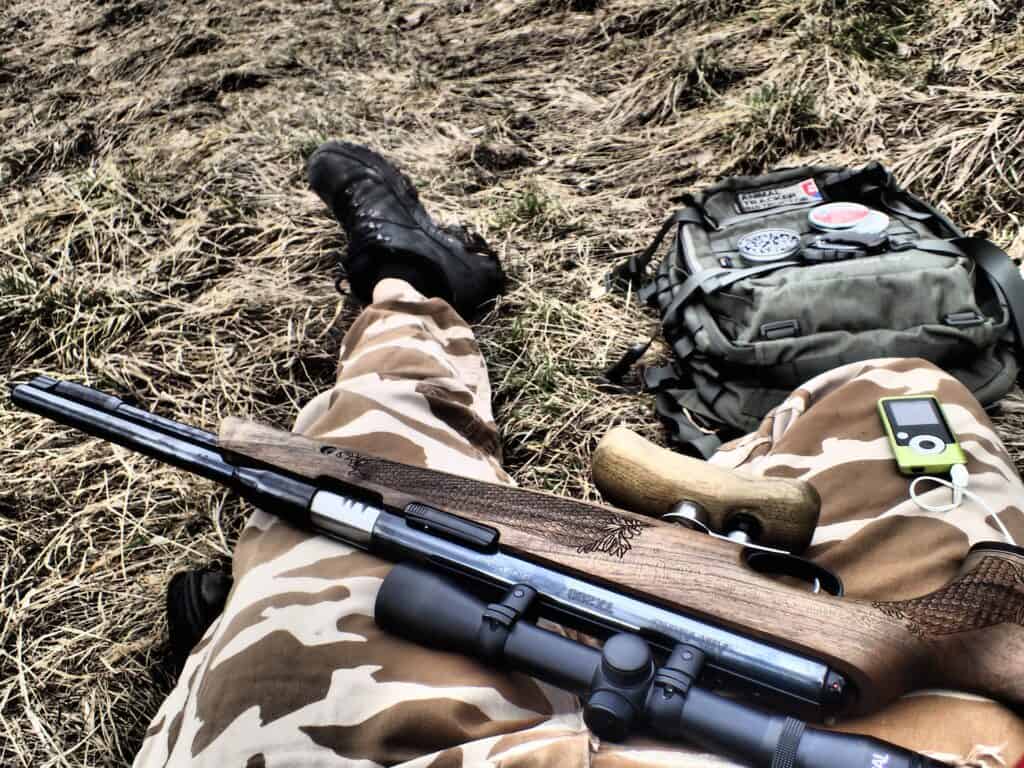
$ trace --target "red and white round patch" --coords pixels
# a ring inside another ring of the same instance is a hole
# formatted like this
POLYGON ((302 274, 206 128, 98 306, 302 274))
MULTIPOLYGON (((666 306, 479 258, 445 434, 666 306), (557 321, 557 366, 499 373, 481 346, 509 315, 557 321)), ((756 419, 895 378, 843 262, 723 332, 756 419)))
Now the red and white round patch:
POLYGON ((846 229, 854 227, 869 216, 871 209, 859 203, 843 202, 837 202, 818 206, 811 210, 808 216, 811 224, 819 229, 826 230, 846 229))

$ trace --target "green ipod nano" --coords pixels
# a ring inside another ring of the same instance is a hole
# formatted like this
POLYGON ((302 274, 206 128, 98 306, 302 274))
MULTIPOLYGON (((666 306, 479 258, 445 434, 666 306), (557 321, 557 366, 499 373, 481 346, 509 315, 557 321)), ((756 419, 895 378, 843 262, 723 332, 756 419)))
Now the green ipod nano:
POLYGON ((907 475, 936 474, 947 474, 954 464, 966 464, 966 458, 955 437, 938 400, 929 394, 883 398, 878 401, 879 412, 900 472, 907 475))

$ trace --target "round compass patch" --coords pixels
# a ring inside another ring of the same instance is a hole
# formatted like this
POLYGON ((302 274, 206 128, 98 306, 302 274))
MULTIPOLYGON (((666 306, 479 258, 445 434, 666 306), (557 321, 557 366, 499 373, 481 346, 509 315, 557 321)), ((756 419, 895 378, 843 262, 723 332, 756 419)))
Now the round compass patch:
POLYGON ((795 230, 781 229, 763 229, 751 233, 741 238, 738 243, 738 249, 740 254, 745 260, 758 263, 775 261, 785 259, 795 254, 800 250, 801 242, 799 234, 795 230))

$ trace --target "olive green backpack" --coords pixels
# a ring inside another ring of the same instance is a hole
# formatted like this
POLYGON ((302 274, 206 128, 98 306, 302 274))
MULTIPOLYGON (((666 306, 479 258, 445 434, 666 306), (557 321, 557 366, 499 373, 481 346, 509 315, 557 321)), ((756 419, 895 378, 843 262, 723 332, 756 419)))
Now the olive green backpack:
MULTIPOLYGON (((671 216, 647 251, 618 266, 610 276, 618 285, 628 282, 637 287, 639 296, 660 311, 663 335, 675 353, 672 363, 643 370, 644 389, 656 393, 656 409, 677 449, 708 457, 724 439, 756 429, 767 412, 807 379, 847 363, 882 357, 920 357, 939 365, 964 383, 985 406, 995 403, 1013 387, 1019 370, 1018 353, 1024 319, 1024 282, 1016 266, 1001 249, 982 237, 968 237, 941 212, 899 187, 888 170, 876 162, 859 169, 815 166, 781 170, 763 176, 729 178, 687 199, 688 205, 671 216), (858 203, 885 214, 880 233, 864 234, 849 230, 822 230, 810 223, 808 213, 821 204, 840 201, 858 203), (790 257, 771 251, 773 231, 792 244, 790 257), (647 267, 666 237, 670 247, 653 274, 647 267), (767 258, 749 244, 767 246, 767 258)), ((643 351, 639 345, 614 370, 620 376, 643 351)))

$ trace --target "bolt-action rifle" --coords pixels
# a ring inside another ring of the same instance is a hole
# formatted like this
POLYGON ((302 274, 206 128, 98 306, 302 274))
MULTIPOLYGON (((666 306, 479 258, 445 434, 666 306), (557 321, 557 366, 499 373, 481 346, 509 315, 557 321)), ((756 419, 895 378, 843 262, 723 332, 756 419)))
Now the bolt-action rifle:
POLYGON ((736 701, 736 694, 812 720, 872 711, 909 689, 941 686, 976 692, 1019 706, 1024 704, 1024 550, 993 542, 973 546, 957 579, 927 596, 896 602, 863 601, 813 593, 766 578, 747 564, 745 547, 629 512, 549 494, 488 483, 372 457, 243 420, 226 418, 217 435, 167 419, 85 386, 39 377, 13 389, 13 402, 26 409, 218 482, 281 518, 397 562, 429 566, 430 572, 396 568, 402 589, 383 587, 376 611, 384 628, 500 662, 586 695, 588 724, 607 737, 622 737, 634 721, 664 736, 687 739, 756 765, 846 768, 925 768, 939 763, 877 740, 819 731, 790 716, 764 714, 736 701), (535 616, 553 620, 608 640, 603 653, 544 631, 526 620, 535 616), (394 600, 394 595, 416 595, 415 582, 436 586, 446 610, 425 612, 412 600, 394 600), (439 571, 455 578, 456 583, 428 581, 439 571))

